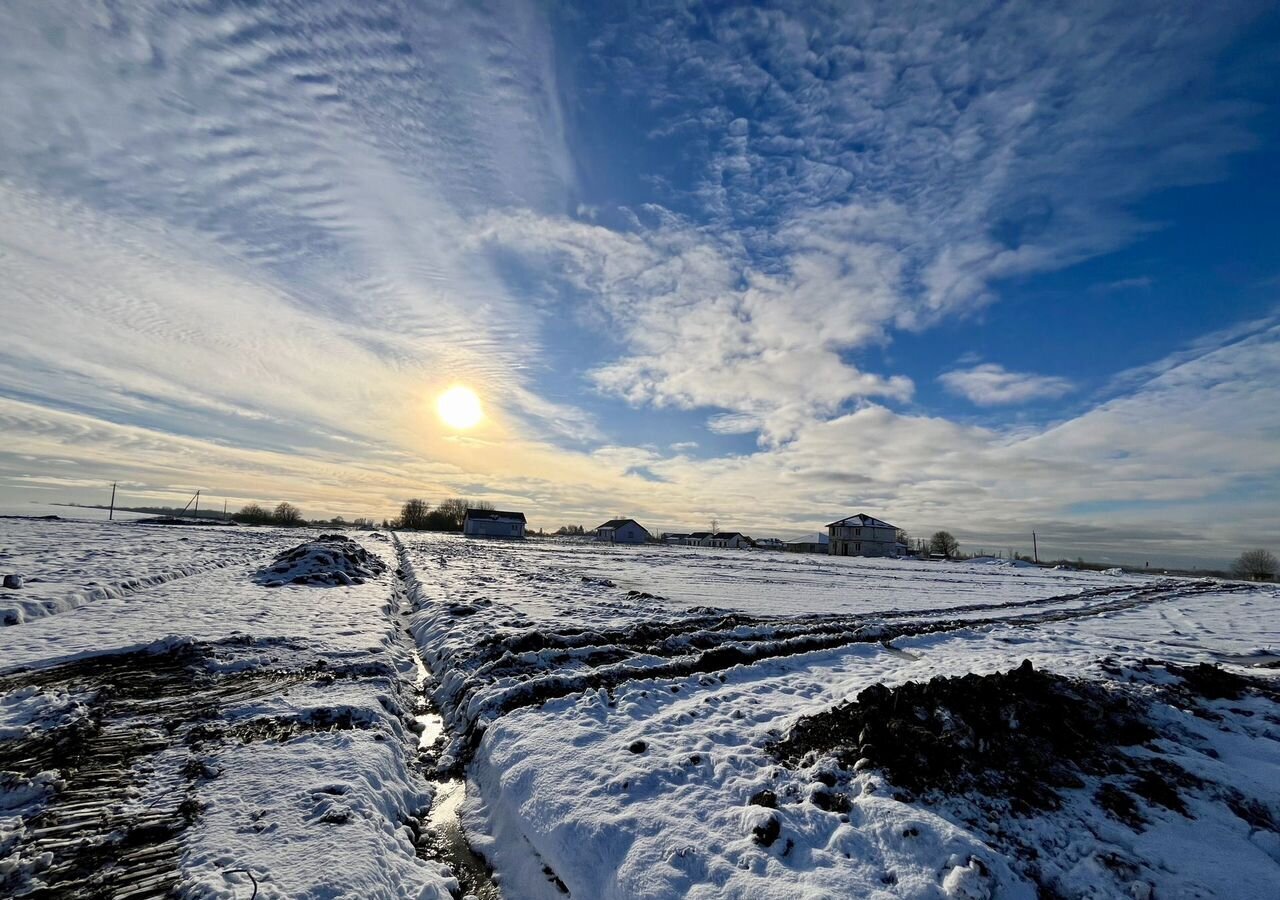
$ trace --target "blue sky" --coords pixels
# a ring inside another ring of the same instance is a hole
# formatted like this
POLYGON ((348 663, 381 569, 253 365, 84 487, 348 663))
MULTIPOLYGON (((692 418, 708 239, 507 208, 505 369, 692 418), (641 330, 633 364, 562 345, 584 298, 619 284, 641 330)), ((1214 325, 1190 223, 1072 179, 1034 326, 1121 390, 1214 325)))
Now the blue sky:
POLYGON ((310 514, 389 515, 404 497, 467 494, 523 509, 542 527, 633 514, 657 529, 726 524, 759 534, 798 535, 851 511, 868 511, 921 535, 946 526, 969 548, 1024 548, 1033 527, 1055 555, 1215 565, 1244 547, 1280 545, 1280 258, 1274 212, 1280 199, 1280 15, 1260 1, 1215 8, 1170 3, 899 4, 529 4, 144 2, 106 6, 62 0, 0 9, 0 297, 0 503, 95 498, 114 479, 137 501, 184 499, 197 487, 234 504, 290 498, 310 514), (432 398, 455 382, 477 390, 489 416, 474 432, 452 433, 432 415, 432 398))

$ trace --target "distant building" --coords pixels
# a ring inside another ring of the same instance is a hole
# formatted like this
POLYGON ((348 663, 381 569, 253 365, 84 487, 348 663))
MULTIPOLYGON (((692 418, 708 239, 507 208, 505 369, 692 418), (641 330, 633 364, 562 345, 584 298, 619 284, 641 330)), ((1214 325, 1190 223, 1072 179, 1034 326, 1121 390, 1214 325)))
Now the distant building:
POLYGON ((755 543, 749 536, 736 532, 718 532, 710 536, 708 546, 719 548, 738 549, 746 549, 755 547, 755 543))
POLYGON ((820 553, 825 554, 829 553, 830 542, 828 534, 820 532, 814 532, 784 543, 784 549, 789 552, 810 553, 820 553))
POLYGON ((647 542, 651 537, 648 531, 633 519, 614 519, 602 524, 595 529, 596 540, 604 542, 634 544, 642 544, 647 542))
POLYGON ((828 524, 829 550, 830 555, 880 557, 890 557, 898 555, 897 528, 889 523, 862 513, 828 524))
POLYGON ((684 533, 668 533, 661 534, 661 541, 666 544, 673 545, 682 545, 688 542, 689 535, 684 533))
POLYGON ((698 546, 711 546, 710 542, 713 536, 711 532, 694 532, 687 535, 684 541, 685 545, 698 546))
POLYGON ((761 539, 755 539, 755 546, 760 549, 775 550, 784 550, 786 546, 782 540, 777 538, 763 538, 761 539))
POLYGON ((470 536, 521 538, 525 536, 526 519, 522 512, 515 512, 494 510, 466 509, 463 528, 464 534, 470 536))

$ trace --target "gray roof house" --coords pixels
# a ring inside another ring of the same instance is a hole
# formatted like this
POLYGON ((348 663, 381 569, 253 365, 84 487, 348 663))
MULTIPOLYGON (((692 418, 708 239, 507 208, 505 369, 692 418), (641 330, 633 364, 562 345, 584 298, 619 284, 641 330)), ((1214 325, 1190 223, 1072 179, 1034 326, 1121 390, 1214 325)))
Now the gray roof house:
POLYGON ((650 533, 634 519, 611 519, 597 527, 595 531, 597 541, 616 543, 637 544, 642 544, 651 539, 650 533))
POLYGON ((828 524, 829 554, 845 556, 893 557, 898 555, 897 528, 890 523, 866 514, 859 513, 828 524))
POLYGON ((795 539, 785 542, 784 549, 789 552, 820 553, 825 554, 829 553, 829 547, 830 543, 828 533, 815 532, 803 535, 795 539))
POLYGON ((464 516, 463 533, 469 536, 501 537, 510 538, 524 538, 526 519, 522 512, 493 510, 467 509, 464 516))

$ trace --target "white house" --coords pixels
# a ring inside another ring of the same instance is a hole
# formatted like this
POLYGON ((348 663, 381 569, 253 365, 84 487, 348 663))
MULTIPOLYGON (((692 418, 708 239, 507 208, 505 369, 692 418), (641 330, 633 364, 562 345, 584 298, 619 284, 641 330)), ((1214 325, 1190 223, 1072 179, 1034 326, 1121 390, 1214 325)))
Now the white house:
POLYGON ((785 550, 789 552, 821 553, 825 554, 829 553, 829 547, 830 543, 828 534, 820 532, 806 534, 785 543, 785 550))
POLYGON ((463 528, 464 534, 470 536, 521 538, 525 536, 526 519, 522 512, 515 512, 494 510, 466 509, 463 528))
POLYGON ((881 557, 889 557, 898 555, 897 528, 889 523, 862 513, 828 524, 829 549, 830 555, 881 557))
POLYGON ((718 532, 710 536, 708 545, 719 548, 740 549, 753 548, 755 545, 751 538, 738 532, 718 532))
POLYGON ((613 519, 595 528, 596 540, 605 542, 633 544, 642 544, 647 542, 651 537, 648 531, 633 519, 613 519))

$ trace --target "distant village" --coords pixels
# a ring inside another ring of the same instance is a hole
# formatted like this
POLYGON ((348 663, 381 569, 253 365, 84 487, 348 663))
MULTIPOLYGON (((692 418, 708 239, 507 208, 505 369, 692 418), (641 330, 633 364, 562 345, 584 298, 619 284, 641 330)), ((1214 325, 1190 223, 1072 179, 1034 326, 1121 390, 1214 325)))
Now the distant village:
MULTIPOLYGON (((951 556, 958 547, 947 532, 938 532, 926 547, 922 540, 912 546, 905 532, 888 522, 864 513, 858 513, 827 524, 824 531, 807 533, 791 539, 767 538, 757 539, 738 531, 714 530, 683 533, 665 532, 655 535, 634 518, 615 518, 602 523, 590 531, 571 526, 560 529, 557 534, 562 536, 592 538, 598 542, 639 545, 653 543, 726 549, 755 549, 848 556, 876 557, 951 556)), ((463 534, 478 537, 521 538, 525 536, 526 518, 522 512, 467 508, 463 524, 463 534)))

